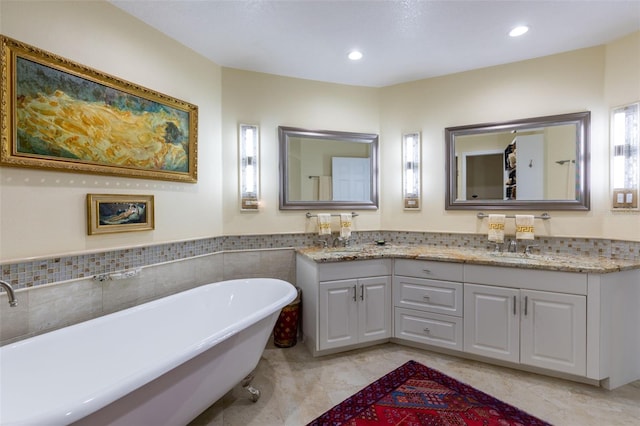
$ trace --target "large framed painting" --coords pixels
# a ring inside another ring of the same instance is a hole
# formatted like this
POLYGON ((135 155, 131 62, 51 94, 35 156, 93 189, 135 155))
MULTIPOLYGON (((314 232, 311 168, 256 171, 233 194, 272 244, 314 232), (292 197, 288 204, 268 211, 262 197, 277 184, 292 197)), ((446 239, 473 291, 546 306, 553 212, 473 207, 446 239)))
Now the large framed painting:
POLYGON ((87 194, 87 222, 89 235, 134 231, 153 230, 155 226, 154 221, 154 195, 126 195, 104 194, 87 194))
POLYGON ((100 174, 188 182, 197 182, 197 106, 117 78, 1 35, 1 128, 0 165, 100 174))

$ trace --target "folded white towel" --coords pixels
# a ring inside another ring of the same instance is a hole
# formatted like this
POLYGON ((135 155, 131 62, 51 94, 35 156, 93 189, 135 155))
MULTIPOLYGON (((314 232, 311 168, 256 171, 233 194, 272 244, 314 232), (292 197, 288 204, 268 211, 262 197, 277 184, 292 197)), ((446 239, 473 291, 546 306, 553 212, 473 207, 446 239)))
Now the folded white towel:
POLYGON ((534 215, 515 215, 516 235, 516 239, 530 240, 534 239, 534 215))
POLYGON ((352 220, 352 214, 350 213, 341 213, 340 216, 340 237, 345 238, 350 238, 351 234, 352 220))
POLYGON ((331 215, 327 213, 318 213, 317 215, 318 227, 318 231, 319 235, 331 235, 331 215))
POLYGON ((488 240, 492 242, 500 243, 504 243, 504 239, 505 219, 507 217, 503 214, 489 214, 488 219, 488 240))

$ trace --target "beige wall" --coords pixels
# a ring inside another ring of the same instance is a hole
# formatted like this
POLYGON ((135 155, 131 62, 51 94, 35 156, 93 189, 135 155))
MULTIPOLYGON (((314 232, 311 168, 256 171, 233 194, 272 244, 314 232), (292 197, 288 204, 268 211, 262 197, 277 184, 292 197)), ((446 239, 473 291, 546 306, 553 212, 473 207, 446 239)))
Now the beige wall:
MULTIPOLYGON (((640 32, 637 32, 608 44, 606 50, 604 91, 605 95, 605 104, 609 108, 640 101, 640 32)), ((612 238, 626 239, 640 241, 640 215, 621 212, 603 214, 602 221, 602 234, 612 238)), ((606 158, 604 156, 595 158, 606 158)))
MULTIPOLYGON (((379 89, 340 85, 223 68, 222 73, 222 104, 224 176, 224 233, 228 235, 315 232, 315 221, 306 218, 303 211, 279 211, 279 189, 278 125, 323 130, 334 130, 371 133, 379 133, 380 113, 379 89), (237 125, 244 122, 261 124, 261 212, 240 213, 237 191, 237 125)), ((361 211, 354 230, 380 230, 380 220, 383 210, 369 212, 361 211)))
POLYGON ((315 232, 315 225, 301 213, 278 210, 278 154, 277 125, 324 129, 379 133, 381 142, 381 209, 362 213, 354 223, 355 230, 404 230, 458 232, 486 232, 473 213, 444 211, 444 127, 585 110, 592 110, 592 211, 580 213, 552 212, 554 218, 538 230, 542 235, 615 238, 640 241, 640 222, 638 214, 614 214, 609 211, 608 116, 610 107, 640 99, 640 32, 605 46, 378 89, 338 85, 222 68, 187 49, 103 1, 89 2, 0 2, 0 33, 199 106, 199 183, 185 184, 139 179, 128 179, 0 167, 0 261, 225 235, 315 232), (84 199, 87 193, 153 193, 156 197, 156 231, 90 237, 86 235, 84 199), (261 125, 262 159, 262 206, 259 213, 240 213, 237 203, 237 126, 241 121, 261 125), (400 139, 403 132, 419 130, 423 136, 423 210, 417 213, 402 210, 400 168, 400 139))
POLYGON ((30 257, 71 253, 196 238, 222 234, 222 165, 220 154, 221 68, 140 22, 106 2, 15 2, 3 0, 0 4, 0 33, 120 78, 197 105, 199 109, 199 175, 197 184, 190 184, 0 167, 0 261, 30 257), (88 193, 154 194, 156 204, 156 227, 155 231, 93 236, 86 236, 85 198, 88 193))
POLYGON ((613 105, 640 99, 640 32, 607 45, 531 60, 383 88, 381 137, 384 142, 382 156, 384 174, 400 175, 399 151, 388 141, 395 141, 396 146, 402 132, 418 129, 423 131, 424 189, 425 199, 422 213, 403 213, 400 198, 400 181, 383 180, 383 229, 404 229, 453 232, 485 232, 483 224, 475 219, 470 212, 444 211, 444 127, 469 124, 590 110, 592 114, 591 153, 591 212, 551 212, 554 218, 535 230, 539 235, 597 237, 640 240, 640 219, 637 213, 615 214, 610 211, 609 190, 609 110, 613 105))
MULTIPOLYGON (((382 138, 385 143, 381 157, 385 173, 400 175, 400 158, 390 141, 397 144, 402 132, 415 129, 422 130, 424 170, 423 181, 425 199, 422 212, 414 214, 403 213, 400 197, 400 183, 390 179, 385 181, 382 186, 384 215, 383 228, 451 232, 485 232, 484 223, 476 219, 473 211, 445 211, 444 127, 515 119, 588 110, 592 110, 592 142, 595 147, 607 146, 607 111, 603 97, 603 88, 605 47, 596 47, 553 56, 403 84, 383 89, 382 104, 382 138)), ((553 219, 536 229, 536 233, 559 236, 605 236, 600 232, 601 213, 595 210, 602 207, 605 185, 597 186, 592 196, 593 211, 581 213, 552 212, 553 219)), ((608 168, 601 165, 591 168, 599 179, 608 168)))

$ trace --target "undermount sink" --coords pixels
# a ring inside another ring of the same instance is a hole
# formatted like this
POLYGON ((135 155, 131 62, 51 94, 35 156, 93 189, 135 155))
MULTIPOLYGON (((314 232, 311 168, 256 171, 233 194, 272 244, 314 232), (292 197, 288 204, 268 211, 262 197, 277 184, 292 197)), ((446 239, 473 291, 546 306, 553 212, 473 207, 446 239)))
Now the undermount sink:
POLYGON ((324 251, 331 254, 344 254, 361 252, 363 250, 360 248, 338 247, 334 247, 336 248, 325 248, 324 251))
POLYGON ((491 256, 494 257, 499 258, 505 261, 510 261, 522 263, 531 262, 544 262, 557 261, 559 260, 556 256, 537 254, 518 253, 508 252, 491 252, 491 256))

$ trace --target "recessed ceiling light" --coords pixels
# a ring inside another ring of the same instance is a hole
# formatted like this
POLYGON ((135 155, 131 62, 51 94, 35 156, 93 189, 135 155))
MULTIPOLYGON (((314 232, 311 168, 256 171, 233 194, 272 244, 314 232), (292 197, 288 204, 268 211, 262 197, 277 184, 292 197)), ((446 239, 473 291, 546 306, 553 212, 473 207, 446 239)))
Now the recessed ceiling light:
POLYGON ((510 36, 513 37, 517 37, 522 35, 528 32, 530 27, 522 25, 524 26, 518 26, 512 29, 509 33, 510 36))
POLYGON ((362 59, 363 55, 360 51, 354 50, 348 54, 348 58, 351 60, 356 61, 362 59))

